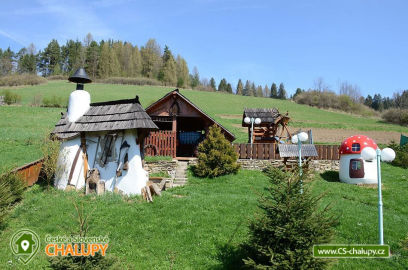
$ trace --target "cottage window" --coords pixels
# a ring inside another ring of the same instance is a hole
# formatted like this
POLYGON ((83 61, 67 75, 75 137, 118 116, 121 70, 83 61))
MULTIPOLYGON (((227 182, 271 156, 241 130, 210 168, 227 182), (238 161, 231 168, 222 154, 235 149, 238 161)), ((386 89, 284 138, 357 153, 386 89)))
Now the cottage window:
POLYGON ((360 144, 358 143, 353 143, 352 146, 352 150, 353 152, 357 152, 360 151, 360 144))
POLYGON ((109 162, 114 161, 115 159, 115 147, 116 135, 114 134, 106 134, 102 140, 101 139, 100 145, 99 164, 103 167, 109 162))
POLYGON ((360 170, 361 168, 361 161, 357 160, 353 160, 351 166, 353 171, 354 170, 360 170))

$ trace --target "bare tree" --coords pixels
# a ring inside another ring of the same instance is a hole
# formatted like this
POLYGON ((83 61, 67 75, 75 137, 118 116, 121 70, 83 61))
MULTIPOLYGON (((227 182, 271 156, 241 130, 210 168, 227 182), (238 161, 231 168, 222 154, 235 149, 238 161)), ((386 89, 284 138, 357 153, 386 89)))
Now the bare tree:
POLYGON ((342 81, 339 85, 339 94, 342 95, 346 95, 350 97, 353 101, 357 103, 360 101, 361 93, 361 92, 358 86, 357 85, 353 85, 350 83, 346 81, 342 81))
POLYGON ((330 91, 330 89, 329 85, 327 85, 322 77, 319 77, 315 79, 314 84, 314 90, 321 92, 325 92, 330 91))

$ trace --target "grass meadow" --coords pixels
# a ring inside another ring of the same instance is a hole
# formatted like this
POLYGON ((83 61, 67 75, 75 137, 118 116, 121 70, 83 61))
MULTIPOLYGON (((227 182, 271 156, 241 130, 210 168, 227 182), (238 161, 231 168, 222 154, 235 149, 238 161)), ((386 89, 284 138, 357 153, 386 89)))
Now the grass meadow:
MULTIPOLYGON (((224 176, 214 179, 199 179, 189 175, 189 181, 186 186, 172 189, 164 192, 162 197, 156 197, 153 203, 142 202, 140 197, 123 197, 113 194, 102 196, 86 196, 73 192, 65 192, 52 189, 48 191, 43 187, 36 185, 25 192, 23 201, 16 206, 11 214, 7 225, 0 236, 0 250, 8 251, 9 240, 14 231, 20 228, 29 228, 38 233, 42 242, 46 234, 57 235, 74 234, 77 230, 73 201, 84 205, 86 212, 92 212, 89 235, 108 235, 110 239, 108 253, 118 258, 124 269, 237 269, 240 265, 243 254, 238 252, 240 244, 248 239, 248 225, 257 210, 257 199, 269 182, 262 172, 241 170, 237 175, 224 176)), ((335 171, 321 175, 317 175, 314 180, 306 185, 314 194, 327 193, 321 203, 321 207, 330 204, 339 221, 333 243, 374 244, 378 242, 377 231, 377 194, 375 189, 339 183, 335 171)), ((408 195, 408 186, 407 171, 385 164, 383 168, 384 184, 384 229, 385 243, 390 245, 393 257, 389 259, 339 259, 331 262, 330 269, 403 269, 408 267, 408 258, 404 256, 400 242, 408 235, 408 206, 405 202, 408 195)), ((2 269, 24 269, 9 252, 0 252, 0 264, 2 269)), ((48 262, 45 253, 40 251, 25 269, 47 268, 48 262)), ((41 249, 46 246, 43 242, 41 249)))
MULTIPOLYGON (((229 94, 188 90, 181 90, 181 93, 236 135, 236 142, 246 142, 247 134, 240 128, 242 115, 244 107, 277 107, 281 113, 288 111, 292 121, 290 125, 297 128, 307 127, 311 128, 354 129, 364 131, 392 131, 408 133, 408 128, 385 123, 376 118, 365 118, 349 114, 322 110, 304 105, 300 105, 290 101, 264 98, 237 96, 229 94)), ((35 98, 50 99, 55 96, 66 105, 70 93, 75 89, 75 84, 62 81, 50 81, 46 84, 32 86, 8 88, 2 88, 1 92, 6 89, 22 96, 21 106, 0 106, 0 150, 1 154, 0 159, 0 167, 9 166, 18 166, 41 157, 39 142, 41 137, 52 129, 60 117, 60 112, 65 111, 65 108, 46 108, 30 106, 35 98)), ((174 88, 151 86, 118 85, 104 84, 88 84, 84 88, 90 92, 92 102, 96 102, 132 98, 138 94, 142 104, 145 108, 174 88)))

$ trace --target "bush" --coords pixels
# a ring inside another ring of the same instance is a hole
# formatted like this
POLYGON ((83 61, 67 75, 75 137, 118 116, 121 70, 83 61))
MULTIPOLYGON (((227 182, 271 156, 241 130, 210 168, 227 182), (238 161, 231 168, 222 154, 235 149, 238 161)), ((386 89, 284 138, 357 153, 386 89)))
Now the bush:
POLYGON ((41 151, 44 159, 42 167, 42 171, 43 173, 44 179, 47 183, 47 188, 49 188, 52 184, 53 186, 53 180, 55 176, 56 173, 57 175, 57 163, 60 150, 60 141, 55 138, 48 135, 43 139, 41 146, 41 151))
POLYGON ((19 176, 12 172, 8 172, 0 176, 0 226, 2 226, 4 222, 5 218, 10 207, 16 202, 22 199, 23 192, 25 187, 25 183, 23 181, 19 176))
POLYGON ((44 78, 36 75, 30 74, 20 74, 22 75, 16 74, 12 74, 14 75, 9 75, 0 77, 0 86, 10 86, 31 85, 36 85, 45 83, 48 81, 44 78))
POLYGON ((198 161, 197 165, 193 169, 196 176, 203 177, 215 177, 219 176, 238 172, 240 166, 237 162, 238 155, 237 154, 228 140, 224 136, 221 131, 220 127, 213 125, 209 130, 209 132, 205 140, 199 144, 198 149, 198 161))
POLYGON ((21 96, 8 90, 7 90, 3 92, 4 96, 4 102, 9 105, 21 102, 21 96))
POLYGON ((408 144, 406 144, 402 146, 398 145, 393 142, 388 147, 392 148, 396 153, 396 155, 395 159, 391 162, 392 165, 404 168, 408 168, 408 144))
POLYGON ((156 79, 146 78, 141 77, 141 78, 121 77, 109 77, 111 78, 102 79, 98 79, 96 82, 100 83, 115 84, 135 85, 150 85, 154 86, 158 85, 162 85, 162 83, 156 79))
MULTIPOLYGON (((95 269, 99 270, 108 269, 123 269, 116 257, 111 255, 103 256, 99 253, 95 253, 95 256, 65 256, 49 257, 50 267, 53 269, 64 270, 68 269, 77 270, 95 269)), ((73 201, 74 207, 76 211, 76 219, 78 222, 78 228, 77 235, 81 237, 86 237, 89 227, 89 222, 95 207, 91 213, 85 213, 84 206, 83 204, 80 205, 73 201)), ((79 251, 81 248, 79 246, 79 251)))
POLYGON ((68 80, 68 77, 63 75, 51 75, 53 76, 49 76, 45 79, 50 80, 68 80))
POLYGON ((266 194, 259 199, 259 207, 260 211, 250 225, 250 239, 247 246, 250 255, 248 259, 244 260, 245 264, 251 268, 264 269, 324 269, 328 261, 312 257, 312 248, 314 244, 329 243, 333 236, 334 232, 334 227, 337 223, 335 218, 329 214, 327 207, 319 211, 319 202, 322 196, 313 196, 307 188, 300 194, 301 183, 297 173, 291 174, 272 167, 265 170, 271 184, 266 188, 266 194))
POLYGON ((67 107, 67 105, 68 101, 65 99, 61 97, 59 97, 55 95, 54 95, 50 97, 44 97, 42 101, 42 107, 57 107, 55 108, 67 107))
POLYGON ((319 91, 311 90, 296 95, 294 99, 297 104, 303 104, 320 108, 329 109, 329 108, 344 111, 350 113, 358 114, 364 116, 374 116, 378 114, 372 109, 362 104, 354 102, 349 96, 345 95, 337 95, 333 92, 327 91, 323 92, 319 91))
POLYGON ((408 109, 397 109, 393 108, 395 109, 390 109, 385 111, 382 115, 382 118, 387 122, 401 125, 406 126, 408 125, 408 109))

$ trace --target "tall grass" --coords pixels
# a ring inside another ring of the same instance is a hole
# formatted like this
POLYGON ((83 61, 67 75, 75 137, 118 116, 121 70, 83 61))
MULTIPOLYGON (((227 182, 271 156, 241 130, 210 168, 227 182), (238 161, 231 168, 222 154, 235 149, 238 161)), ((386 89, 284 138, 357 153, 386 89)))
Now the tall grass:
POLYGON ((45 83, 48 81, 44 78, 36 75, 30 74, 20 74, 22 75, 16 74, 12 74, 14 75, 8 75, 0 77, 0 86, 10 86, 31 85, 36 85, 45 83))
POLYGON ((127 77, 111 77, 109 78, 96 80, 96 82, 101 83, 117 84, 134 85, 144 85, 159 86, 163 84, 159 81, 155 79, 147 78, 139 77, 141 78, 127 77))

